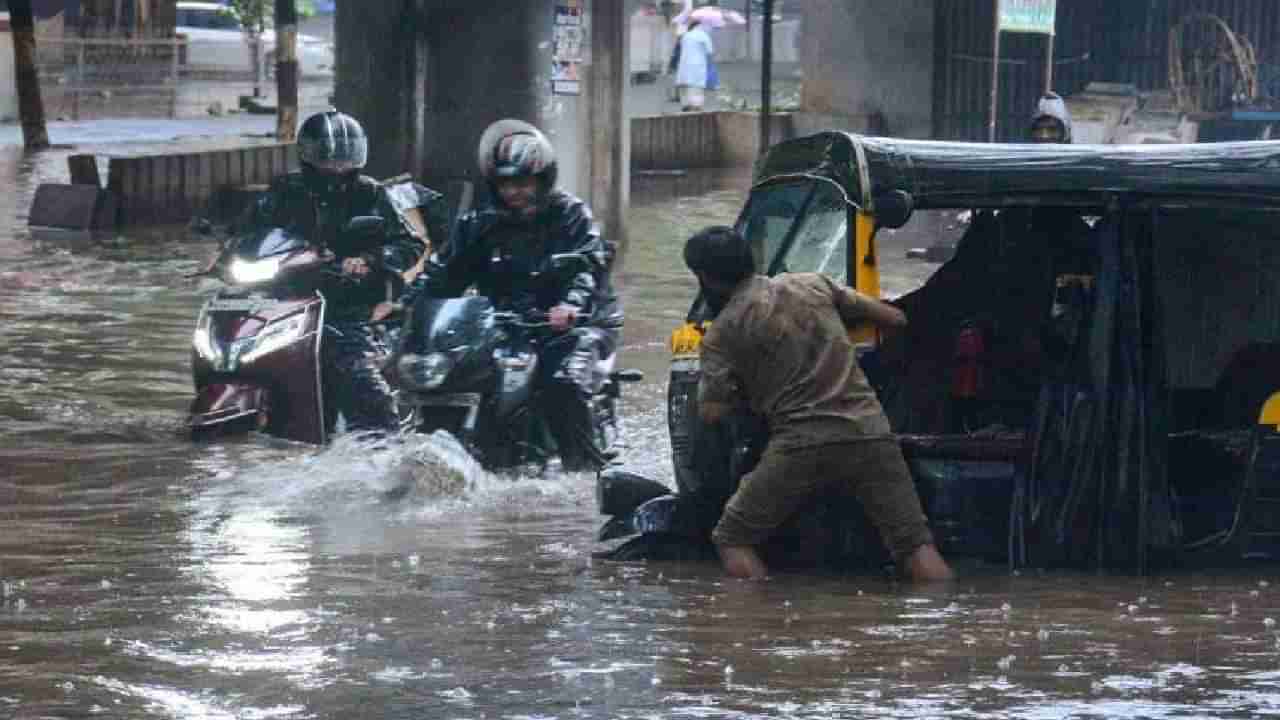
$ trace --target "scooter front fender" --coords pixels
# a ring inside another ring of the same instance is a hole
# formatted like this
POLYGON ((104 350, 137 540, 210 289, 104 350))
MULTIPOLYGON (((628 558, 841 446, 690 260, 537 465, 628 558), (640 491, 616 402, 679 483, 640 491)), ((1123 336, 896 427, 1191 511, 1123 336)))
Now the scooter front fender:
POLYGON ((243 424, 247 428, 256 426, 256 420, 266 409, 266 390, 252 385, 233 383, 214 383, 199 388, 190 408, 187 425, 192 432, 206 431, 236 423, 243 424))

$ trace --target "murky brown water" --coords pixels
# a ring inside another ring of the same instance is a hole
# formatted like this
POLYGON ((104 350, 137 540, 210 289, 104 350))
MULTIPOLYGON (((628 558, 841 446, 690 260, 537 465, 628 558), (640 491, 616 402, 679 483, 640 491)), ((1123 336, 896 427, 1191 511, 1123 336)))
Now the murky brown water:
MULTIPOLYGON (((953 588, 928 592, 890 585, 880 578, 782 576, 762 585, 724 581, 713 566, 610 565, 589 559, 595 525, 592 481, 586 476, 531 480, 473 475, 469 491, 449 498, 416 491, 397 503, 380 500, 376 488, 396 471, 389 459, 373 460, 342 443, 321 451, 256 438, 217 445, 191 445, 176 434, 190 393, 189 334, 204 289, 181 279, 209 250, 178 233, 99 238, 27 232, 23 217, 36 182, 62 175, 63 153, 28 162, 11 150, 0 155, 0 219, 0 718, 487 718, 1240 717, 1280 713, 1280 582, 1273 572, 1163 576, 1144 580, 1059 574, 1011 576, 999 569, 961 566, 967 577, 953 588)), ((734 219, 745 182, 739 177, 638 180, 624 284, 629 316, 624 362, 650 374, 625 405, 629 465, 669 478, 662 400, 666 335, 684 314, 693 287, 680 266, 680 245, 692 228, 734 219)), ((425 439, 415 449, 466 466, 446 445, 425 439)), ((902 266, 891 281, 908 286, 925 268, 902 266)))

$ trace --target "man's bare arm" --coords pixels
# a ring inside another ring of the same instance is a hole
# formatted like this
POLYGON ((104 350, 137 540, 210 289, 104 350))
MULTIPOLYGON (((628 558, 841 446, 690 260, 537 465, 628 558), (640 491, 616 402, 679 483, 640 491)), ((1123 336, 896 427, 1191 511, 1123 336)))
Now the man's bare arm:
POLYGON ((845 289, 844 292, 854 295, 864 320, 869 321, 877 326, 889 328, 906 326, 908 321, 906 314, 899 308, 890 304, 863 294, 851 289, 845 289))
POLYGON ((878 327, 887 328, 904 327, 907 323, 907 317, 902 310, 892 305, 858 292, 853 289, 837 284, 824 276, 824 279, 832 291, 834 303, 846 327, 853 328, 868 322, 878 327))

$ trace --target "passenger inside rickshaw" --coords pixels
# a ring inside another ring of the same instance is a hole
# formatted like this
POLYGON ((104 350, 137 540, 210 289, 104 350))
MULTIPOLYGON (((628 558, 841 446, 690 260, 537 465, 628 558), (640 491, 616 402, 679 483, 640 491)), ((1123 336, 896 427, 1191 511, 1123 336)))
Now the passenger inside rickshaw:
MULTIPOLYGON (((1088 327, 1098 228, 1104 220, 1083 209, 1017 209, 975 211, 953 259, 941 266, 922 287, 896 300, 912 320, 905 333, 883 339, 879 360, 898 378, 885 384, 887 410, 900 433, 972 432, 987 427, 1024 428, 1046 370, 1088 327), (983 407, 965 423, 957 423, 954 368, 966 358, 957 356, 957 338, 969 327, 981 330, 979 394, 983 407)), ((1280 241, 1276 213, 1263 211, 1162 208, 1128 214, 1130 229, 1151 237, 1155 303, 1165 330, 1164 346, 1171 399, 1170 433, 1251 428, 1263 403, 1277 389, 1273 369, 1280 366, 1280 241)))
POLYGON ((1046 370, 1065 350, 1063 332, 1078 333, 1094 262, 1094 232, 1081 211, 1054 208, 975 210, 952 260, 941 266, 923 286, 896 301, 911 318, 905 333, 884 338, 879 358, 888 371, 880 389, 889 417, 900 434, 1020 433, 1027 426, 1046 370))
POLYGON ((954 257, 918 289, 897 299, 911 320, 903 334, 882 338, 877 387, 896 431, 905 435, 987 435, 1023 438, 1019 455, 990 458, 1025 463, 1033 451, 1037 412, 1044 413, 1045 391, 1063 396, 1092 392, 1089 345, 1094 339, 1095 281, 1100 273, 1098 244, 1108 230, 1131 238, 1151 281, 1140 296, 1149 325, 1141 342, 1151 347, 1149 370, 1165 399, 1152 406, 1157 441, 1165 444, 1169 486, 1181 521, 1180 536, 1190 543, 1224 533, 1242 501, 1251 433, 1265 399, 1278 390, 1275 372, 1280 362, 1280 216, 1269 210, 1171 205, 1096 217, 1088 210, 1003 209, 975 211, 954 257))

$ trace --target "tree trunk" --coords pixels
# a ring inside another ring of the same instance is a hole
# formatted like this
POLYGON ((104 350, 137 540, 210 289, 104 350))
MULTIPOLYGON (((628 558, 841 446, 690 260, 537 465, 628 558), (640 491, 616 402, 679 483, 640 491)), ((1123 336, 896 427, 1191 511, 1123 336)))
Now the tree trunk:
POLYGON ((49 147, 49 142, 36 62, 36 44, 31 0, 11 0, 9 4, 15 56, 15 72, 24 145, 28 149, 43 149, 49 147))
POLYGON ((292 142, 296 140, 298 118, 299 64, 297 58, 297 36, 298 14, 295 0, 275 0, 276 55, 277 111, 277 139, 282 142, 292 142))

